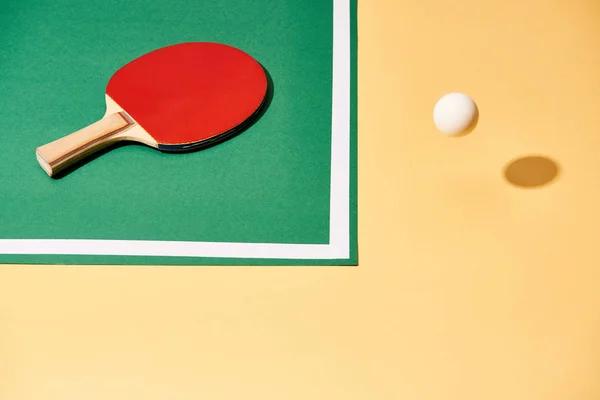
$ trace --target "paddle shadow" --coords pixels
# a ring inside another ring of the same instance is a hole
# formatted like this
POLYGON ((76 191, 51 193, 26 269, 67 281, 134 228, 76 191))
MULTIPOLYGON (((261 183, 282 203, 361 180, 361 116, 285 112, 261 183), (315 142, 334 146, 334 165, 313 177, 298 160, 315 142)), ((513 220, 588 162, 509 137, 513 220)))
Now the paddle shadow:
MULTIPOLYGON (((164 153, 188 153, 203 150, 214 146, 231 139, 251 128, 267 111, 271 105, 274 97, 275 89, 272 77, 268 70, 261 64, 267 79, 267 90, 264 101, 254 114, 241 125, 231 130, 220 135, 213 140, 205 142, 193 147, 184 150, 172 151, 161 149, 160 151, 164 153)), ((122 147, 131 146, 139 146, 150 147, 140 143, 125 141, 121 141, 110 145, 75 163, 67 167, 52 177, 52 179, 60 179, 68 175, 74 171, 104 155, 109 152, 122 147)))

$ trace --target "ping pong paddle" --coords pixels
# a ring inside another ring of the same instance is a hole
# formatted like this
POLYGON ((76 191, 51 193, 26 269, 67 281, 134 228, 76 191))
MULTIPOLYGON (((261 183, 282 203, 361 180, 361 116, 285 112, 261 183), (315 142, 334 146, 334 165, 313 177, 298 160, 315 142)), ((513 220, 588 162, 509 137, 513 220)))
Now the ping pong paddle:
POLYGON ((188 151, 209 146, 231 137, 247 127, 259 113, 265 102, 268 84, 264 69, 254 58, 241 50, 224 44, 204 42, 189 42, 164 47, 145 54, 122 67, 111 77, 106 88, 106 113, 102 119, 84 128, 36 149, 37 160, 49 176, 53 176, 68 166, 115 142, 122 141, 132 141, 141 143, 163 151, 174 152, 188 151))

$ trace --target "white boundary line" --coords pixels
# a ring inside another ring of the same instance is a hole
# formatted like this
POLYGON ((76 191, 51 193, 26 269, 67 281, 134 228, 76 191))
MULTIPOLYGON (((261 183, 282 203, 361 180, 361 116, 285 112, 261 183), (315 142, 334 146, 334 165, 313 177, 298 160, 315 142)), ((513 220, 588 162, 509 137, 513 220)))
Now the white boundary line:
POLYGON ((330 233, 329 244, 274 244, 252 243, 204 242, 105 240, 54 239, 0 239, 0 254, 89 255, 150 256, 281 259, 345 259, 350 257, 350 149, 351 38, 350 0, 333 0, 334 11, 333 32, 333 51, 332 138, 330 211, 330 233))

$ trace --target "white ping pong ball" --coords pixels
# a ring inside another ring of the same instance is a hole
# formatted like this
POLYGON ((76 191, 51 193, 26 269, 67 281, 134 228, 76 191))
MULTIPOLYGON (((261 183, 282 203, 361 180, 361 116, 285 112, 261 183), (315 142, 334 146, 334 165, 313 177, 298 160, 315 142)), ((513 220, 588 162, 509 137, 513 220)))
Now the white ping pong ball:
POLYGON ((433 116, 435 125, 440 132, 448 136, 458 136, 466 133, 472 129, 478 118, 478 109, 476 103, 467 95, 462 93, 454 92, 445 95, 440 98, 434 107, 433 116))

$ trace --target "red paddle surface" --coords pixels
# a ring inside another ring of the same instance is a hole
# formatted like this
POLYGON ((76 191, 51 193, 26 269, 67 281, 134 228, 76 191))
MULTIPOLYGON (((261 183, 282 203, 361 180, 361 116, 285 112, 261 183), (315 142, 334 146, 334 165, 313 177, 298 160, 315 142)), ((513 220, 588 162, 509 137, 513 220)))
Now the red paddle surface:
POLYGON ((160 144, 180 144, 200 142, 235 128, 254 114, 261 105, 267 93, 267 81, 264 70, 258 62, 241 50, 222 44, 194 42, 165 47, 146 54, 132 61, 117 71, 108 83, 106 93, 160 144))

